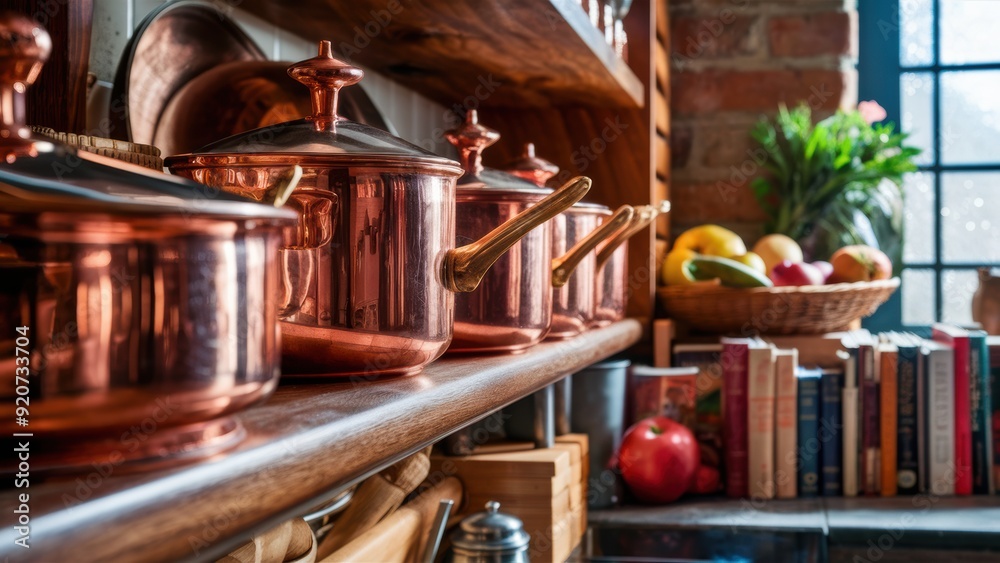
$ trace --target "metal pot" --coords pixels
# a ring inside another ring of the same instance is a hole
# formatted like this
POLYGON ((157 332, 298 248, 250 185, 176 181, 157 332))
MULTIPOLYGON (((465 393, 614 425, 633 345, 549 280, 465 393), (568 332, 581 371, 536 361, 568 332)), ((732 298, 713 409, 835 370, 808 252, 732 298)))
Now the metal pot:
POLYGON ((47 33, 25 17, 0 15, 0 208, 0 350, 0 366, 11 375, 0 387, 7 411, 0 426, 7 437, 16 432, 32 432, 32 470, 95 465, 114 468, 127 461, 161 462, 163 455, 184 458, 208 455, 234 444, 245 432, 229 415, 264 400, 275 388, 279 375, 279 339, 276 298, 281 292, 277 256, 284 229, 294 224, 295 214, 210 190, 195 184, 77 150, 50 139, 32 136, 24 124, 24 91, 35 79, 51 47, 47 33), (25 408, 25 424, 15 425, 15 397, 25 408))
MULTIPOLYGON (((555 257, 566 253, 577 260, 575 270, 566 268, 567 264, 560 259, 555 260, 556 268, 553 273, 553 297, 551 327, 546 339, 565 339, 581 334, 595 322, 595 309, 597 286, 596 257, 592 250, 633 220, 634 210, 629 206, 623 206, 613 214, 607 206, 579 202, 553 220, 552 252, 555 257), (581 248, 584 252, 574 252, 581 248)), ((533 143, 527 143, 521 156, 507 165, 506 170, 510 173, 533 183, 540 187, 559 171, 558 166, 537 156, 533 143)))
MULTIPOLYGON (((553 319, 552 285, 554 280, 561 284, 587 257, 601 239, 595 238, 571 249, 554 229, 555 220, 546 223, 520 240, 511 251, 498 259, 477 290, 456 297, 455 335, 449 353, 505 352, 519 352, 541 342, 549 332, 553 319), (553 247, 558 236, 561 241, 555 246, 568 252, 553 260, 553 247)), ((477 111, 469 110, 464 125, 447 132, 447 138, 459 151, 465 173, 458 182, 457 209, 457 235, 459 243, 476 238, 512 216, 534 206, 552 192, 513 175, 482 167, 482 150, 499 140, 499 133, 478 123, 477 111)), ((594 237, 610 235, 603 231, 594 237)))
POLYGON ((602 327, 625 318, 626 305, 628 296, 627 271, 628 259, 627 240, 649 226, 659 214, 669 210, 669 202, 663 201, 658 207, 648 206, 639 206, 635 208, 636 212, 631 222, 620 230, 597 251, 595 266, 597 278, 594 295, 594 314, 590 323, 591 327, 602 327))
POLYGON ((458 529, 451 536, 452 548, 445 560, 454 563, 525 563, 529 562, 528 551, 531 536, 523 529, 523 523, 519 518, 499 512, 500 504, 494 500, 486 503, 484 512, 475 513, 462 520, 458 529))
POLYGON ((359 82, 363 72, 332 57, 330 43, 323 41, 319 56, 290 66, 288 73, 312 91, 313 116, 224 139, 195 153, 165 159, 172 171, 224 190, 260 199, 271 176, 291 163, 303 166, 303 177, 291 199, 301 211, 305 231, 316 235, 318 249, 288 249, 284 276, 306 288, 306 297, 296 313, 282 316, 284 371, 305 375, 358 375, 413 374, 442 354, 452 340, 454 292, 473 291, 492 264, 523 236, 581 198, 591 186, 588 178, 577 178, 524 213, 513 214, 495 222, 462 248, 455 248, 455 181, 463 172, 457 163, 432 154, 381 131, 337 116, 338 93, 341 87, 359 82))

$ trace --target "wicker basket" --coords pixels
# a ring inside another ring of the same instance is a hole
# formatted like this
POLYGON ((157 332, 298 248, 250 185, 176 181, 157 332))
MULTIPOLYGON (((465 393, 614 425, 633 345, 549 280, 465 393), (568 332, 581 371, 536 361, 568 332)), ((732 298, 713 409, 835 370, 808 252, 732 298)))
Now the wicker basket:
POLYGON ((741 289, 709 285, 677 286, 662 287, 658 289, 659 300, 670 318, 702 331, 750 336, 758 334, 786 335, 791 334, 814 334, 842 330, 855 320, 872 314, 899 287, 899 277, 888 280, 811 286, 741 289))

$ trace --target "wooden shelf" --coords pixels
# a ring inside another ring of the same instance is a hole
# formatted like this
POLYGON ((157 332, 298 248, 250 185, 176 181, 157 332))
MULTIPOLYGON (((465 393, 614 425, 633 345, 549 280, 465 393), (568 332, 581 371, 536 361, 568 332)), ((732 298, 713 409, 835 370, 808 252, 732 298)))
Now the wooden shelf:
MULTIPOLYGON (((35 561, 68 561, 91 560, 114 561, 215 560, 241 543, 251 534, 308 512, 343 488, 546 385, 634 345, 641 336, 641 324, 629 319, 566 341, 541 344, 522 354, 445 358, 429 366, 422 375, 381 381, 333 383, 305 382, 281 385, 272 400, 239 416, 249 436, 236 450, 196 464, 139 475, 84 476, 79 480, 31 484, 31 559, 35 561)), ((10 525, 0 532, 0 556, 17 561, 22 548, 14 546, 14 533, 10 525)), ((14 495, 6 495, 1 504, 8 515, 14 509, 14 495)))
POLYGON ((296 3, 276 0, 245 0, 239 7, 311 40, 332 40, 335 51, 445 105, 460 104, 468 98, 487 106, 546 107, 561 105, 637 108, 645 104, 645 86, 625 62, 608 46, 601 32, 592 25, 578 0, 482 0, 474 2, 455 2, 451 0, 356 0, 302 0, 296 3))

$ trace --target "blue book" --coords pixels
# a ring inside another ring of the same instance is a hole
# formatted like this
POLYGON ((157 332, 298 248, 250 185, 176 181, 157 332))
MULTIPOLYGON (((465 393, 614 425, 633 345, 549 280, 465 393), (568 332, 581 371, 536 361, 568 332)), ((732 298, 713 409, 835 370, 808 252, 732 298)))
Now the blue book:
POLYGON ((820 389, 821 404, 820 409, 820 421, 818 431, 823 444, 821 452, 822 464, 821 483, 823 496, 842 496, 842 459, 843 439, 841 431, 843 427, 842 396, 844 381, 844 372, 839 369, 824 369, 821 376, 820 389))
POLYGON ((798 450, 798 493, 800 498, 818 497, 820 486, 820 461, 822 453, 822 443, 819 431, 820 401, 820 384, 822 376, 822 370, 815 368, 800 368, 796 371, 798 404, 798 426, 797 430, 798 450))
POLYGON ((970 380, 970 402, 972 445, 973 494, 994 494, 992 462, 993 455, 992 450, 991 415, 992 406, 989 358, 989 350, 987 344, 987 332, 979 330, 969 330, 970 355, 969 364, 970 380))
POLYGON ((901 334, 893 338, 898 350, 897 382, 897 494, 918 494, 921 468, 920 459, 921 440, 920 421, 920 400, 923 394, 920 381, 920 340, 913 335, 901 334))

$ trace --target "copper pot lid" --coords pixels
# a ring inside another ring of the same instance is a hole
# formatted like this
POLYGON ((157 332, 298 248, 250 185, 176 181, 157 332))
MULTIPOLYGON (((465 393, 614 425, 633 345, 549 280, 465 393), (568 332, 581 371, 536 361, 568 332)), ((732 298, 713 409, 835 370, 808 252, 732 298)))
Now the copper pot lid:
POLYGON ((482 153, 485 149, 498 141, 500 137, 499 132, 479 123, 477 110, 468 110, 463 124, 454 129, 447 131, 445 135, 448 141, 455 146, 459 153, 464 173, 458 181, 459 196, 475 196, 478 190, 489 189, 482 195, 497 196, 496 191, 501 190, 510 195, 522 194, 526 195, 545 196, 552 192, 551 189, 540 187, 524 179, 502 171, 484 167, 482 163, 482 153))
POLYGON ((194 153, 178 155, 165 160, 170 167, 193 161, 204 163, 218 159, 252 165, 265 165, 288 162, 288 157, 302 157, 304 161, 314 162, 313 157, 322 157, 322 164, 369 165, 402 165, 408 168, 432 168, 439 173, 458 176, 463 172, 456 162, 439 156, 379 129, 349 120, 338 114, 338 97, 341 88, 357 83, 363 76, 363 70, 334 58, 330 41, 320 41, 318 56, 290 65, 288 74, 311 90, 312 115, 302 119, 260 128, 226 138, 211 144, 194 153))
MULTIPOLYGON (((51 40, 47 32, 31 20, 19 15, 0 13, 0 98, 7 101, 0 105, 0 197, 4 200, 0 209, 7 211, 99 211, 105 213, 181 213, 200 216, 251 217, 266 219, 295 219, 294 213, 271 206, 261 205, 241 197, 222 193, 202 185, 81 151, 54 139, 32 133, 25 123, 25 92, 36 79, 51 50, 51 40)), ((293 184, 298 178, 288 177, 293 184)))
POLYGON ((544 187, 547 181, 557 174, 561 170, 557 165, 536 155, 534 143, 525 143, 521 156, 507 164, 505 171, 511 174, 531 182, 540 187, 544 187))

